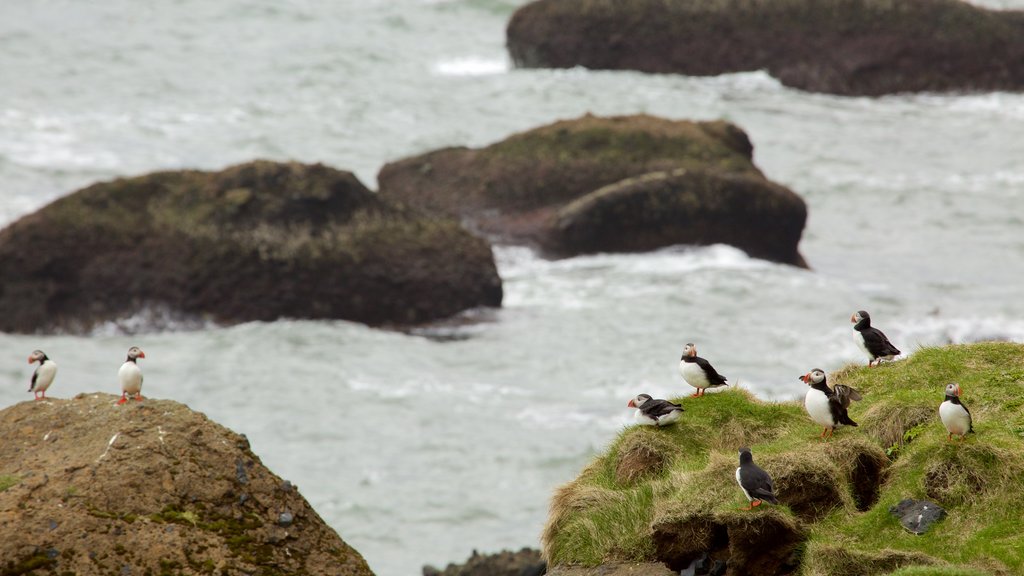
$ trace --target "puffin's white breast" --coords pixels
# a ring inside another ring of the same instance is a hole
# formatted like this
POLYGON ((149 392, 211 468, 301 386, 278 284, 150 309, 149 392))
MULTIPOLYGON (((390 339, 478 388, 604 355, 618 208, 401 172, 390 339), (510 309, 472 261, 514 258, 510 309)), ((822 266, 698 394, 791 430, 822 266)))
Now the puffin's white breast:
POLYGON ((40 366, 39 366, 36 372, 37 375, 35 384, 33 388, 34 391, 44 391, 48 389, 54 380, 57 370, 56 364, 52 360, 48 360, 40 366))
POLYGON ((816 389, 810 388, 805 397, 805 408, 813 421, 818 424, 825 427, 835 427, 835 423, 832 416, 829 404, 828 398, 826 394, 816 389))
POLYGON ((864 354, 868 356, 869 359, 874 359, 874 355, 869 351, 866 345, 862 332, 854 330, 854 339, 859 349, 863 351, 864 354))
POLYGON ((706 375, 701 367, 694 362, 690 362, 680 361, 679 366, 679 370, 685 381, 696 389, 705 388, 709 387, 709 382, 706 375))
POLYGON ((130 361, 126 361, 119 370, 118 374, 121 385, 123 391, 129 394, 138 394, 141 390, 143 378, 141 370, 136 363, 130 361))
POLYGON ((682 411, 676 410, 662 416, 658 420, 658 425, 663 426, 674 422, 680 418, 682 411))
POLYGON ((740 487, 743 492, 749 501, 753 501, 754 500, 750 495, 747 490, 742 486, 741 476, 740 471, 742 470, 738 467, 735 474, 736 480, 740 487))
POLYGON ((962 406, 946 400, 940 404, 939 410, 940 418, 948 432, 952 434, 962 435, 967 434, 971 427, 971 422, 969 414, 962 406))

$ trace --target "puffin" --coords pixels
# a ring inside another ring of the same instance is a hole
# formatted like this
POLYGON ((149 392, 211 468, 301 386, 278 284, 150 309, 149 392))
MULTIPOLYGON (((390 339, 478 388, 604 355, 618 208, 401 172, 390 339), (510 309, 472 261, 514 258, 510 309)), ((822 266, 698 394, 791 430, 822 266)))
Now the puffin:
POLYGON ((137 358, 145 358, 145 354, 140 348, 133 346, 128 351, 126 360, 119 369, 118 374, 122 389, 122 395, 117 404, 121 405, 125 403, 128 395, 132 395, 136 401, 142 401, 141 391, 143 380, 143 374, 137 364, 137 358))
POLYGON ((35 396, 34 399, 38 401, 46 398, 45 393, 53 382, 57 372, 57 364, 52 360, 41 350, 34 350, 28 358, 28 364, 39 362, 39 366, 35 370, 32 376, 30 387, 27 392, 34 392, 35 396))
POLYGON ((751 450, 747 447, 741 447, 739 451, 739 466, 736 470, 736 480, 750 504, 740 510, 750 510, 760 505, 765 501, 775 505, 779 503, 774 493, 773 483, 769 474, 753 462, 751 450))
POLYGON ((840 425, 859 426, 849 416, 847 411, 851 401, 861 399, 860 392, 850 386, 838 385, 833 388, 829 388, 824 370, 816 368, 809 373, 798 378, 810 386, 805 398, 805 408, 813 421, 824 428, 820 438, 825 439, 832 436, 834 429, 840 425))
POLYGON ((967 433, 974 433, 972 417, 966 406, 962 404, 960 400, 961 390, 959 384, 951 383, 945 387, 945 400, 940 404, 939 411, 940 418, 948 433, 947 441, 952 440, 952 435, 958 435, 962 441, 967 433))
POLYGON ((699 397, 704 395, 706 389, 727 385, 727 378, 719 374, 706 359, 697 356, 697 349, 693 343, 686 343, 679 365, 679 370, 685 381, 698 390, 690 397, 699 397))
POLYGON ((684 410, 682 406, 663 399, 653 399, 649 394, 640 394, 628 402, 627 407, 638 409, 634 416, 637 422, 642 425, 663 426, 676 421, 684 410))
POLYGON ((901 353, 880 330, 872 327, 870 316, 865 310, 855 312, 850 316, 856 332, 855 339, 858 345, 869 357, 868 366, 880 364, 882 360, 891 360, 901 353))

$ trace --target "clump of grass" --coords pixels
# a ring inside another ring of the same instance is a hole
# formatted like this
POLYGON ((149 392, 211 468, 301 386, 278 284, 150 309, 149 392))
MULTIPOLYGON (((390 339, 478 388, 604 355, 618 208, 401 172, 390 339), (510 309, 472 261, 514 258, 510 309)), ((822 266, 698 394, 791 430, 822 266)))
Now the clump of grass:
POLYGON ((0 475, 0 492, 6 491, 8 489, 20 483, 20 477, 16 475, 0 475))
POLYGON ((689 555, 709 550, 736 559, 743 549, 735 545, 761 530, 785 536, 801 563, 799 574, 839 576, 892 573, 907 576, 962 574, 1016 574, 1024 570, 1024 520, 1018 513, 1024 503, 1024 346, 1006 342, 921 349, 906 360, 875 367, 849 367, 832 373, 829 380, 861 389, 865 399, 850 406, 851 416, 863 426, 839 430, 834 439, 823 443, 799 403, 763 403, 742 390, 730 390, 698 399, 680 399, 687 410, 678 424, 663 428, 629 427, 575 481, 560 488, 552 502, 551 516, 542 538, 549 563, 595 565, 609 561, 664 561, 674 568, 689 555), (774 477, 782 506, 739 511, 747 502, 734 480, 738 447, 751 445, 757 463, 774 477), (977 430, 962 441, 948 442, 937 413, 947 382, 959 382, 977 430), (908 497, 936 501, 950 514, 923 536, 911 535, 889 512, 889 507, 908 497), (622 474, 623 462, 632 463, 631 473, 622 474))

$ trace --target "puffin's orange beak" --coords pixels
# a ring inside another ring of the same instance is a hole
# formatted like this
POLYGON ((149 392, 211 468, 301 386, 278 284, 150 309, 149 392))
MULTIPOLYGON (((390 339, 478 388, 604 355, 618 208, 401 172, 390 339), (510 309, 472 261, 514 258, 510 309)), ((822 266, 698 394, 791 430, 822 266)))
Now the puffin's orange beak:
POLYGON ((33 357, 30 356, 28 359, 28 363, 31 364, 34 362, 33 357))
POLYGON ((857 322, 856 318, 856 314, 851 314, 850 320, 852 324, 857 322))
POLYGON ((140 350, 140 352, 138 356, 140 358, 144 358, 146 357, 144 352, 140 350))
POLYGON ((799 377, 799 380, 803 381, 805 383, 809 383, 810 377, 810 373, 804 375, 799 377))
POLYGON ((627 407, 632 408, 636 408, 635 401, 636 400, 631 399, 627 405, 627 407))
POLYGON ((958 384, 955 388, 955 392, 957 397, 960 397, 961 395, 961 389, 959 385, 958 384))

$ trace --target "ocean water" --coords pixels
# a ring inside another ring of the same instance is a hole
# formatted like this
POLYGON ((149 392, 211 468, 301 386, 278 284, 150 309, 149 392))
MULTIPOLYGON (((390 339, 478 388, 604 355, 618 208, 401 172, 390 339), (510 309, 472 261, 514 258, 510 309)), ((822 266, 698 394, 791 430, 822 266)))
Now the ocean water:
MULTIPOLYGON (((143 347, 147 395, 182 401, 247 436, 265 464, 297 485, 323 517, 384 576, 417 575, 421 565, 463 560, 472 551, 537 546, 552 488, 569 480, 632 419, 625 402, 640 391, 659 396, 688 393, 675 368, 684 343, 690 341, 726 375, 765 399, 791 400, 805 389, 796 377, 817 366, 830 371, 860 358, 848 319, 852 311, 865 308, 900 349, 985 339, 1024 340, 1024 94, 999 93, 845 98, 792 91, 761 72, 701 78, 581 70, 511 70, 504 50, 504 26, 519 0, 252 0, 86 3, 69 0, 11 0, 0 3, 0 224, 5 224, 91 182, 163 169, 220 167, 257 158, 321 162, 353 171, 372 188, 383 163, 448 145, 483 145, 554 120, 593 114, 646 113, 681 119, 728 119, 745 128, 755 145, 755 161, 768 176, 803 195, 811 213, 801 248, 813 271, 756 261, 728 246, 674 247, 642 255, 597 255, 547 262, 521 247, 495 248, 507 296, 502 310, 474 312, 474 321, 403 334, 342 322, 283 321, 222 327, 173 324, 159 309, 98 329, 90 337, 0 335, 0 407, 28 400, 29 351, 44 348, 61 366, 51 394, 62 397, 95 390, 117 392, 116 372, 130 344, 143 347)), ((988 6, 1024 9, 1024 0, 1001 0, 988 6)))

